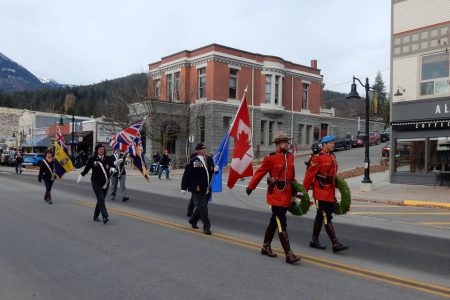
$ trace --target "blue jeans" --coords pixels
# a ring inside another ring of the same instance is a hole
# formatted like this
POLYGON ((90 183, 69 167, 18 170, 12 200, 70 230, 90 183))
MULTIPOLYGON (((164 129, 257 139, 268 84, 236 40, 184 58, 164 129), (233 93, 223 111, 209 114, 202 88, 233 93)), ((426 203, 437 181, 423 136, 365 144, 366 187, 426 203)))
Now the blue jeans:
POLYGON ((169 180, 169 175, 170 171, 169 170, 169 166, 160 166, 160 169, 158 177, 160 179, 163 172, 165 170, 167 180, 168 178, 169 180))

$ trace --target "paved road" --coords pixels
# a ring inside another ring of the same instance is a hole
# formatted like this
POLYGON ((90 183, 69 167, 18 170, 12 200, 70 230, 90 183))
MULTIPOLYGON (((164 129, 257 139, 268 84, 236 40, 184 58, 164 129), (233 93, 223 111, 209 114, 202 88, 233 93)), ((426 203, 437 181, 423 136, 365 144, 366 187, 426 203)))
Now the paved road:
MULTIPOLYGON (((0 239, 0 299, 169 299, 190 298, 213 299, 234 298, 289 299, 293 298, 316 299, 439 299, 450 296, 450 285, 448 281, 450 258, 450 229, 417 225, 412 219, 386 221, 373 215, 359 214, 336 218, 336 227, 340 238, 352 248, 342 255, 310 249, 307 244, 311 228, 311 217, 289 217, 288 226, 293 249, 305 259, 297 266, 288 266, 281 257, 272 259, 259 255, 258 250, 269 215, 264 209, 240 208, 215 202, 210 206, 213 234, 209 237, 185 225, 186 198, 136 190, 131 190, 132 201, 126 203, 107 201, 112 221, 107 225, 92 222, 93 193, 88 182, 77 185, 69 179, 55 183, 53 206, 42 201, 43 185, 38 184, 35 175, 12 175, 2 173, 0 177, 0 226, 3 230, 0 239), (326 282, 326 288, 318 281, 319 277, 326 282)), ((412 208, 368 207, 354 209, 361 212, 391 211, 436 213, 443 210, 412 208)), ((281 254, 279 243, 275 240, 276 251, 281 254)), ((152 185, 164 186, 162 182, 156 182, 152 185)), ((321 240, 330 246, 323 235, 321 240)))

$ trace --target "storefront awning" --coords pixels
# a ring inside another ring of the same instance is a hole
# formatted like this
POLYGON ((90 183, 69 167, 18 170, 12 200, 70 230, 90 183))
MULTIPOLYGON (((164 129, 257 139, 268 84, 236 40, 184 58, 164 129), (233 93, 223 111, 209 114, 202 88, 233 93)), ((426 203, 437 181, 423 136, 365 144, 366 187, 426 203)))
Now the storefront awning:
POLYGON ((47 148, 49 145, 49 138, 46 134, 46 136, 39 136, 27 137, 26 141, 22 144, 22 147, 43 147, 47 148))
POLYGON ((396 130, 432 130, 449 129, 450 127, 450 119, 438 119, 440 120, 435 120, 407 121, 403 121, 391 122, 392 128, 396 130))

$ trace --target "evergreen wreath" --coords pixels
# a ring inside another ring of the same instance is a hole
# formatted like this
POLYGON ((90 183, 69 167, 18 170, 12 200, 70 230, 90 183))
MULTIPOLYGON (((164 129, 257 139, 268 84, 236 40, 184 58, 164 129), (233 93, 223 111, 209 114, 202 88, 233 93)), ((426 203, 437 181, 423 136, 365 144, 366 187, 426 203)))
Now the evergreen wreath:
POLYGON ((336 176, 335 179, 336 187, 339 191, 341 195, 341 201, 339 202, 335 202, 334 205, 334 212, 336 215, 340 215, 345 214, 350 210, 351 200, 351 194, 350 189, 344 178, 340 177, 341 176, 336 176))
POLYGON ((304 187, 299 183, 295 181, 290 185, 292 185, 292 189, 296 192, 301 192, 302 194, 299 205, 297 202, 293 200, 288 208, 288 211, 294 215, 299 216, 305 215, 308 212, 310 204, 310 198, 308 193, 304 187))

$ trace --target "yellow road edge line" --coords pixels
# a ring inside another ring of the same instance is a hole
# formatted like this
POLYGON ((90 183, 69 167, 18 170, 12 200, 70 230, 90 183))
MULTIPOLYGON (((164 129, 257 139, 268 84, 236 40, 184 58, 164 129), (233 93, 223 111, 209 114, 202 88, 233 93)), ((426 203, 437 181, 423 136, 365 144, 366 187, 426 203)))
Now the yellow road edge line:
MULTIPOLYGON (((303 254, 299 254, 305 262, 331 269, 356 275, 362 277, 369 278, 380 281, 417 290, 450 298, 450 289, 444 286, 434 285, 426 282, 422 282, 389 274, 382 273, 372 270, 337 262, 322 258, 303 254)), ((205 236, 201 231, 192 229, 188 226, 147 216, 110 207, 108 210, 117 214, 139 220, 151 223, 181 230, 182 231, 205 236)), ((214 232, 214 234, 207 237, 226 242, 247 248, 259 250, 261 246, 260 244, 250 241, 214 232)), ((84 206, 95 207, 94 203, 84 201, 74 200, 73 202, 84 206)), ((278 248, 273 248, 274 252, 280 255, 284 255, 284 251, 278 248)))
POLYGON ((450 222, 417 222, 418 224, 431 225, 450 225, 450 222))
POLYGON ((404 200, 403 203, 403 205, 412 206, 433 206, 437 207, 450 208, 450 203, 436 202, 423 201, 411 200, 404 200))
POLYGON ((356 215, 450 215, 450 212, 384 212, 380 211, 382 212, 349 212, 349 214, 356 215))

